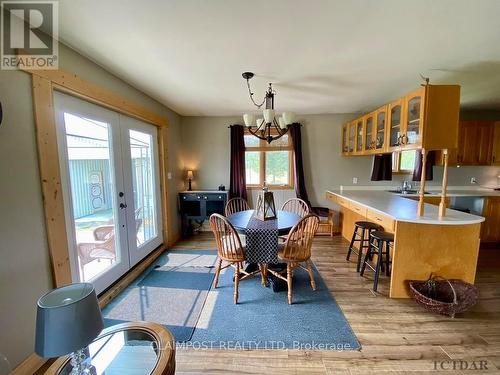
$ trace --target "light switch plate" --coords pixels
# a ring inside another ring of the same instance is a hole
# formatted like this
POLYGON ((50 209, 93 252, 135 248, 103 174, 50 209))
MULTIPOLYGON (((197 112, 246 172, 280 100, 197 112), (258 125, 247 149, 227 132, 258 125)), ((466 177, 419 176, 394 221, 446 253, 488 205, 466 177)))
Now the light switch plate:
POLYGON ((358 182, 358 178, 357 177, 353 177, 352 182, 354 183, 352 184, 357 184, 358 182))
POLYGON ((475 177, 471 177, 470 182, 472 184, 476 184, 477 182, 476 178, 475 177))
POLYGON ((172 179, 172 174, 173 173, 169 172, 167 174, 167 179, 170 180, 172 179))

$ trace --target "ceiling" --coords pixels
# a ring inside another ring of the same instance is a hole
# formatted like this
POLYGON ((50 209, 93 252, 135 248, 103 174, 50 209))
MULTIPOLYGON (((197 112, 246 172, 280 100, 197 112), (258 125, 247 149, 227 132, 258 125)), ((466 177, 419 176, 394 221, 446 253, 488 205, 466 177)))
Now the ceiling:
POLYGON ((253 110, 241 72, 249 70, 257 74, 251 82, 258 100, 262 97, 268 82, 273 82, 277 93, 275 106, 278 111, 291 110, 300 113, 346 113, 368 111, 417 87, 421 82, 420 74, 430 77, 432 83, 462 84, 462 105, 467 108, 500 109, 500 1, 494 0, 308 0, 167 0, 60 0, 60 37, 61 41, 182 115, 206 116, 213 115, 234 115, 253 110))

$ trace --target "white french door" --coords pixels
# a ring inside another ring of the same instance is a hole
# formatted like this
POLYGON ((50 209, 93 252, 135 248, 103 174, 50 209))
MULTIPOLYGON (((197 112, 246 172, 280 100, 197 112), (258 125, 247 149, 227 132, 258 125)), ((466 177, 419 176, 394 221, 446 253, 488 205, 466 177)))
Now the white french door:
POLYGON ((80 99, 56 92, 54 98, 60 163, 68 240, 73 281, 87 281, 93 283, 97 293, 102 292, 138 262, 162 243, 161 202, 156 127, 80 99))

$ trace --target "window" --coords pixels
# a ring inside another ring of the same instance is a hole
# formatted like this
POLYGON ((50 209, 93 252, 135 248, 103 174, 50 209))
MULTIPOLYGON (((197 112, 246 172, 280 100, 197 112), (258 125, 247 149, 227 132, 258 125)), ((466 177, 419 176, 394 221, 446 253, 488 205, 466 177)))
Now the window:
POLYGON ((408 174, 412 174, 415 166, 415 158, 416 150, 404 150, 406 151, 393 152, 392 161, 393 159, 393 173, 408 174))
POLYGON ((245 130, 244 140, 245 142, 245 157, 246 183, 248 188, 262 188, 265 182, 267 186, 274 188, 280 188, 291 189, 293 184, 292 168, 293 156, 293 151, 290 136, 287 134, 269 144, 265 141, 257 138, 245 130))

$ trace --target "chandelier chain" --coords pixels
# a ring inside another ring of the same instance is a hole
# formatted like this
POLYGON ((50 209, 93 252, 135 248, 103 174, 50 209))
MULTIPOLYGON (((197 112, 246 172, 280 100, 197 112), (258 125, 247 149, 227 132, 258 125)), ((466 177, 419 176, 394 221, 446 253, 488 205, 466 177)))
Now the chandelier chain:
POLYGON ((249 82, 249 79, 246 79, 246 81, 250 98, 253 103, 256 107, 260 109, 264 104, 266 100, 265 96, 264 99, 261 101, 263 102, 259 104, 253 99, 254 94, 251 90, 249 82))

